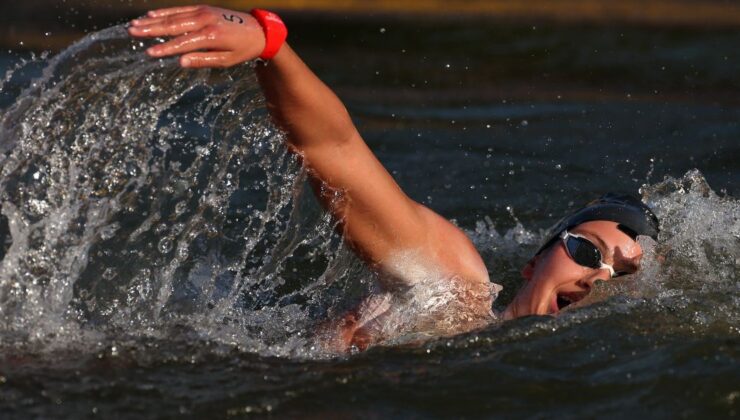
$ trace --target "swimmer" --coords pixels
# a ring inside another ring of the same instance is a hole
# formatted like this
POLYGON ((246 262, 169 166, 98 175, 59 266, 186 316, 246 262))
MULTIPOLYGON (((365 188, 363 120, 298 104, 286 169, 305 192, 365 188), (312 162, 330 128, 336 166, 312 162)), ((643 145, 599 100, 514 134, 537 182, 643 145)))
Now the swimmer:
POLYGON ((364 349, 373 345, 392 343, 400 336, 418 334, 436 336, 459 334, 479 328, 497 319, 511 319, 522 316, 555 314, 588 294, 595 282, 633 273, 639 269, 642 250, 636 240, 638 235, 657 237, 658 221, 650 209, 633 197, 608 194, 565 218, 554 227, 548 239, 522 270, 524 285, 502 314, 493 314, 492 303, 501 287, 491 282, 482 258, 464 232, 446 219, 406 195, 364 142, 341 101, 307 66, 285 41, 287 30, 277 15, 260 9, 247 13, 206 6, 184 6, 149 11, 147 16, 132 21, 128 30, 132 37, 169 37, 168 41, 151 47, 146 51, 151 58, 178 56, 180 65, 186 68, 224 68, 260 58, 256 71, 273 121, 285 132, 287 147, 300 157, 310 176, 315 193, 325 207, 335 218, 346 242, 378 275, 382 292, 370 297, 351 313, 330 321, 321 329, 329 347, 340 350, 364 349))

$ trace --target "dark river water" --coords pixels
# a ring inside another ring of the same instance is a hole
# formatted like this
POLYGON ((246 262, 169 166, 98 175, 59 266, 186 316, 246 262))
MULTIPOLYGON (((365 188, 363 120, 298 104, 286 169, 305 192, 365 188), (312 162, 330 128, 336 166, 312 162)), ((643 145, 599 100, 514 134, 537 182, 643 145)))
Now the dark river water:
POLYGON ((740 129, 739 32, 730 30, 532 25, 482 21, 377 20, 302 20, 291 26, 293 45, 346 102, 367 142, 410 196, 453 220, 468 232, 487 263, 491 279, 506 287, 493 306, 501 310, 520 286, 519 270, 537 247, 545 229, 566 212, 607 191, 641 194, 662 220, 659 241, 643 240, 643 271, 625 280, 599 284, 585 302, 552 317, 526 317, 458 336, 433 339, 412 346, 378 347, 350 356, 326 352, 313 332, 327 319, 342 313, 373 290, 375 277, 347 250, 306 186, 306 174, 270 122, 251 65, 220 71, 184 71, 173 60, 145 60, 143 44, 129 40, 120 26, 94 33, 56 55, 1 54, 4 78, 0 106, 0 418, 139 418, 143 417, 412 418, 724 418, 737 416, 740 405, 740 129))

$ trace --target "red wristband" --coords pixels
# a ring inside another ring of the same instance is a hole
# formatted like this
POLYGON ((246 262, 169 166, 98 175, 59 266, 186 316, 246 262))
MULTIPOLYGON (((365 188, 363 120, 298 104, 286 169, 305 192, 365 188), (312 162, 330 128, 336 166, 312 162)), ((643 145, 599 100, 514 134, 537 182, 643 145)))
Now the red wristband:
POLYGON ((260 56, 261 59, 268 60, 275 56, 287 38, 287 28, 284 23, 278 15, 269 11, 261 9, 252 9, 250 13, 259 23, 262 27, 265 35, 266 42, 265 47, 260 56))

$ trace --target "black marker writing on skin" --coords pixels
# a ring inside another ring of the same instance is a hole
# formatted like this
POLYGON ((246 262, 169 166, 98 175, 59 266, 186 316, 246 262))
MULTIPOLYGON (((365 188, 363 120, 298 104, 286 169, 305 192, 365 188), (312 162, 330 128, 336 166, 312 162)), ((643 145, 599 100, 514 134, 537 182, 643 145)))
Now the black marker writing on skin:
POLYGON ((227 21, 234 22, 236 18, 238 21, 237 23, 241 24, 243 23, 243 19, 240 16, 234 15, 227 16, 226 14, 223 14, 224 19, 229 20, 227 21))

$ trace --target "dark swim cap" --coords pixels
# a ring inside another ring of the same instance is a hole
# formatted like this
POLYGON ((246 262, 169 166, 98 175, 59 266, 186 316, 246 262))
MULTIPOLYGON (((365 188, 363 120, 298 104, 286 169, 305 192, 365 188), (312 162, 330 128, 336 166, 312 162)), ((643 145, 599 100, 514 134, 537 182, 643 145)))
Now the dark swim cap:
POLYGON ((539 254, 559 238, 561 233, 585 222, 598 220, 618 222, 618 228, 634 239, 639 235, 649 236, 656 240, 659 230, 659 220, 649 207, 633 196, 627 195, 619 195, 612 193, 607 193, 578 210, 563 219, 550 230, 548 237, 549 238, 537 252, 539 254))

